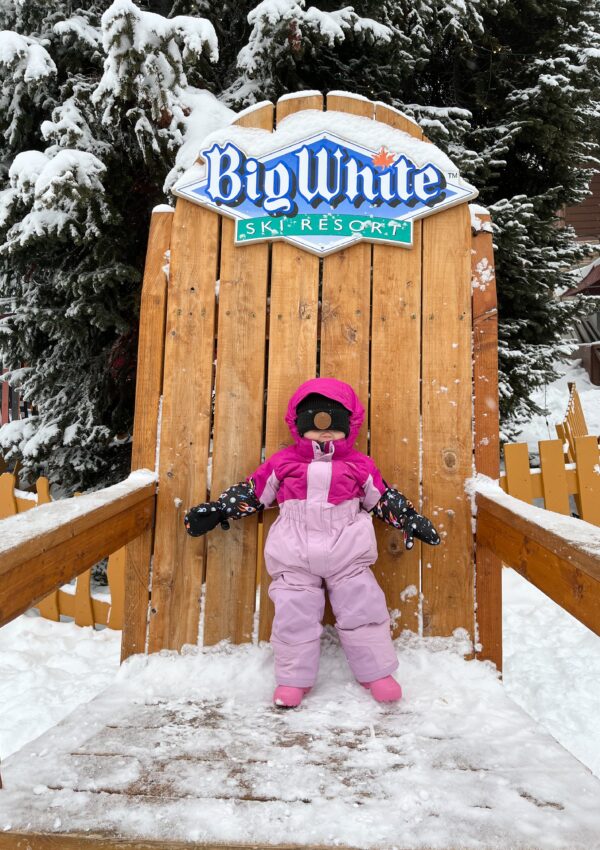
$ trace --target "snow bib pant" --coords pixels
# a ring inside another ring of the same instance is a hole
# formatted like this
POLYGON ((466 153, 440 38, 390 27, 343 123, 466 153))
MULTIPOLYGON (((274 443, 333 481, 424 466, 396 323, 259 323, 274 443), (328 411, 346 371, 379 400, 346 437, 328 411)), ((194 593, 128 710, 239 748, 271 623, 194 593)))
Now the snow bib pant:
POLYGON ((290 499, 281 504, 280 514, 270 530, 265 547, 266 567, 272 579, 269 591, 275 610, 271 641, 274 652, 276 683, 305 688, 314 685, 318 671, 326 586, 336 620, 336 628, 351 670, 358 682, 369 682, 389 675, 397 668, 398 662, 391 638, 389 616, 385 596, 370 568, 377 558, 377 546, 371 516, 361 508, 358 498, 335 505, 327 503, 331 474, 331 464, 325 455, 322 462, 313 462, 308 466, 307 499, 290 499))

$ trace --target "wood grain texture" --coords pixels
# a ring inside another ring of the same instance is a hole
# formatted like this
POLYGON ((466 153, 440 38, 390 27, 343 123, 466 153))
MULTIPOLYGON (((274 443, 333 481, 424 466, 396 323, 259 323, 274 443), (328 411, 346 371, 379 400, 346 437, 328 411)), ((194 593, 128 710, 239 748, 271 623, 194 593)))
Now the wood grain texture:
MULTIPOLYGON (((490 216, 484 213, 476 213, 481 229, 473 231, 471 260, 472 278, 474 447, 475 471, 496 479, 500 476, 498 369, 498 319, 495 271, 490 216)), ((502 565, 500 560, 477 540, 476 549, 476 614, 479 649, 477 655, 478 659, 491 661, 502 671, 502 565)))
MULTIPOLYGON (((222 223, 217 355, 211 498, 215 499, 223 489, 244 479, 260 464, 264 413, 265 332, 269 255, 269 244, 234 246, 234 222, 225 218, 222 223)), ((227 534, 216 531, 207 538, 206 592, 204 614, 204 645, 211 645, 227 638, 236 643, 251 641, 255 605, 258 519, 255 515, 233 523, 227 534)), ((251 113, 257 125, 270 130, 273 125, 273 106, 251 113)))
MULTIPOLYGON (((255 843, 206 843, 157 840, 128 839, 116 837, 106 837, 96 834, 57 834, 47 833, 43 834, 10 832, 12 833, 0 833, 0 850, 263 850, 255 843)), ((294 844, 268 844, 269 850, 297 850, 302 845, 294 844)), ((333 850, 334 846, 312 845, 305 850, 333 850)), ((348 845, 335 844, 335 850, 359 850, 348 845)))
MULTIPOLYGON (((265 439, 265 454, 267 458, 281 448, 290 444, 292 439, 284 419, 289 398, 301 383, 315 376, 317 365, 317 340, 319 277, 319 258, 285 243, 273 243, 271 261, 267 396, 265 439)), ((270 580, 264 564, 264 556, 261 551, 259 640, 269 639, 274 611, 268 592, 270 580)), ((288 115, 306 108, 318 108, 323 100, 313 95, 309 99, 297 98, 277 103, 276 124, 288 115)), ((278 513, 277 508, 264 512, 263 521, 264 540, 278 513)))
POLYGON ((375 113, 375 103, 363 97, 351 97, 342 92, 333 92, 326 95, 326 108, 328 112, 333 110, 369 118, 373 118, 375 113))
MULTIPOLYGON (((166 253, 170 246, 173 212, 153 212, 151 220, 141 299, 137 364, 135 410, 131 469, 155 468, 159 409, 162 391, 165 345, 165 326, 167 295, 166 253)), ((121 661, 136 653, 144 652, 146 646, 150 589, 150 568, 155 530, 149 529, 127 546, 123 568, 125 584, 122 623, 121 661)))
POLYGON ((370 244, 362 243, 345 249, 323 259, 320 362, 319 373, 321 377, 331 377, 350 383, 365 407, 365 420, 357 438, 357 448, 363 452, 367 451, 368 414, 369 410, 369 350, 372 248, 370 244))
POLYGON ((297 97, 277 101, 276 120, 278 124, 289 115, 294 114, 300 111, 312 109, 322 111, 324 100, 322 95, 318 94, 310 94, 302 96, 300 92, 297 97))
POLYGON ((480 494, 477 498, 478 512, 478 541, 563 608, 600 636, 600 558, 592 556, 587 550, 565 540, 553 532, 540 527, 480 494))
POLYGON ((461 204, 423 220, 422 381, 422 480, 423 510, 436 526, 443 541, 439 547, 423 547, 422 591, 423 595, 423 631, 425 635, 450 635, 458 627, 466 628, 471 635, 474 628, 474 558, 470 503, 464 491, 464 483, 473 473, 471 329, 471 235, 469 211, 466 204, 461 204))
MULTIPOLYGON (((408 249, 378 244, 373 245, 370 399, 370 454, 380 469, 386 481, 406 495, 419 509, 420 495, 421 331, 421 277, 422 223, 418 221, 413 224, 413 247, 408 249)), ((393 634, 395 638, 404 628, 417 632, 419 628, 419 603, 421 544, 417 540, 412 550, 405 550, 401 533, 378 521, 374 521, 380 555, 373 571, 386 594, 388 606, 393 612, 393 634)), ((382 104, 376 104, 374 118, 421 139, 421 131, 396 111, 382 104)))
POLYGON ((490 215, 477 212, 477 217, 485 229, 477 230, 472 236, 472 287, 474 438, 475 470, 496 480, 499 476, 499 409, 498 386, 498 316, 495 272, 490 215))
MULTIPOLYGON (((215 396, 212 497, 226 487, 243 479, 260 464, 264 410, 265 322, 270 249, 267 244, 233 247, 234 223, 224 219, 222 225, 217 361, 215 396)), ((255 604, 258 537, 258 518, 250 517, 241 522, 233 522, 228 534, 210 535, 207 540, 207 564, 204 621, 204 643, 209 646, 227 637, 236 643, 251 640, 255 604)), ((242 117, 236 124, 272 130, 274 118, 273 104, 266 104, 242 117)))
POLYGON ((178 199, 171 235, 171 260, 167 315, 164 384, 159 467, 159 480, 149 636, 149 652, 164 648, 179 649, 185 644, 197 644, 204 554, 204 540, 193 539, 186 534, 183 518, 186 509, 207 499, 207 468, 211 419, 215 305, 215 291, 220 225, 219 215, 182 199, 178 199))

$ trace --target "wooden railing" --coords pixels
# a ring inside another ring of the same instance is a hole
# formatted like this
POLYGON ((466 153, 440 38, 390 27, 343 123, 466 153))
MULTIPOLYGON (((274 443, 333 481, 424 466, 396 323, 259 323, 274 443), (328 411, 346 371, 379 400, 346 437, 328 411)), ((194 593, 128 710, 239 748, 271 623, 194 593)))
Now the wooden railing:
POLYGON ((153 527, 155 506, 155 473, 141 471, 132 474, 125 482, 77 498, 57 501, 41 505, 34 511, 27 511, 3 520, 0 541, 0 627, 15 618, 76 577, 85 572, 103 558, 115 552, 153 527))
POLYGON ((505 472, 500 479, 500 484, 505 492, 532 505, 535 500, 543 500, 543 505, 547 510, 566 515, 576 513, 579 518, 596 525, 600 525, 600 456, 597 436, 574 436, 574 463, 565 463, 562 440, 547 440, 539 442, 540 469, 531 469, 527 443, 509 444, 504 447, 505 472))
POLYGON ((564 421, 555 425, 558 438, 563 442, 566 459, 570 462, 575 461, 575 441, 577 437, 588 436, 589 432, 581 402, 576 386, 575 382, 568 382, 569 396, 564 421))
MULTIPOLYGON (((42 617, 54 621, 60 621, 61 616, 71 617, 78 626, 106 626, 112 629, 121 630, 123 625, 125 556, 125 549, 123 548, 109 556, 106 572, 109 593, 99 594, 92 589, 92 569, 86 571, 77 577, 74 585, 69 585, 54 591, 35 606, 42 617)), ((17 476, 5 472, 0 478, 0 519, 16 516, 40 505, 51 503, 49 480, 43 476, 36 481, 36 494, 17 490, 17 476)))

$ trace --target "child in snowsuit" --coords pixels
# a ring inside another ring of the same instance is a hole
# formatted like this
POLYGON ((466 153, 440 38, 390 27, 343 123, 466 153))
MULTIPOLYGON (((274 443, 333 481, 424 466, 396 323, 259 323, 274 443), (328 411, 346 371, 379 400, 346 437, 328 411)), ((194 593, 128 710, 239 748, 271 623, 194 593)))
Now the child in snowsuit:
POLYGON ((430 521, 416 513, 413 506, 402 494, 387 485, 371 458, 352 448, 364 418, 364 409, 351 386, 332 378, 316 378, 301 385, 290 400, 285 418, 295 442, 271 456, 247 480, 224 491, 217 500, 193 507, 184 518, 188 533, 198 537, 220 524, 227 530, 229 519, 239 519, 278 502, 281 513, 270 529, 265 546, 265 563, 272 580, 268 592, 276 607, 271 639, 274 652, 276 683, 274 703, 284 707, 297 706, 315 683, 318 667, 326 584, 339 637, 353 675, 379 701, 395 701, 401 698, 401 688, 391 674, 399 666, 390 633, 390 622, 385 597, 370 568, 378 556, 371 514, 403 531, 407 549, 412 547, 414 536, 434 546, 440 539, 430 521))

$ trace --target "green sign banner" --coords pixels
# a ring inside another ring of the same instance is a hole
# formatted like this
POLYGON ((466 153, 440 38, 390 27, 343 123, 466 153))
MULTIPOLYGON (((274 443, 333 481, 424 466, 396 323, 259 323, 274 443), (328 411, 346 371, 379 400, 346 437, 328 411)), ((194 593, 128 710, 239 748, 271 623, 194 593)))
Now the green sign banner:
POLYGON ((412 245, 412 222, 372 216, 328 213, 320 214, 303 214, 292 217, 279 217, 265 216, 236 220, 236 242, 240 243, 292 236, 310 237, 327 236, 359 236, 369 241, 380 241, 408 245, 412 245))

